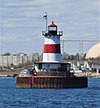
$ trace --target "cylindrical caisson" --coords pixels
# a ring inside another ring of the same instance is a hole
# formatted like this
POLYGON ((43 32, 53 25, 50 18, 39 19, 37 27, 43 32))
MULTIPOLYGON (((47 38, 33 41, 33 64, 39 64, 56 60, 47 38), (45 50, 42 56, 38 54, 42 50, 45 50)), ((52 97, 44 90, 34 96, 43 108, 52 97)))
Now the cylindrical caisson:
POLYGON ((36 76, 32 77, 17 77, 16 87, 19 88, 80 88, 87 87, 88 85, 87 81, 87 77, 69 77, 57 76, 59 77, 55 76, 41 76, 43 77, 39 76, 36 76), (34 83, 32 82, 34 79, 34 83))

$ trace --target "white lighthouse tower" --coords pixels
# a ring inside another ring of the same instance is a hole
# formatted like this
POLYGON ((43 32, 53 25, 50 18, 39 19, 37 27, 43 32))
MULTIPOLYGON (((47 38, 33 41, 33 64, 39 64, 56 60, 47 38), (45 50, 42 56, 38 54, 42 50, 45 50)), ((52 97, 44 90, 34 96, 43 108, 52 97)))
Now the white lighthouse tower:
POLYGON ((58 63, 62 62, 61 52, 60 47, 60 36, 64 35, 63 34, 63 32, 61 31, 57 31, 57 26, 52 20, 52 23, 48 25, 48 31, 43 32, 44 38, 45 36, 44 43, 44 48, 43 57, 43 61, 41 62, 51 63, 49 62, 54 63, 58 63))

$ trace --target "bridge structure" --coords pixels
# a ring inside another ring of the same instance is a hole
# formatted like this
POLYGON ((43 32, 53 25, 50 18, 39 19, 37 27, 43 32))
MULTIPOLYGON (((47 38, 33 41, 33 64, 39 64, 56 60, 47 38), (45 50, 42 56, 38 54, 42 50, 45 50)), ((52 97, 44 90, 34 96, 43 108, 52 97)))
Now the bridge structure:
POLYGON ((62 53, 64 53, 64 50, 65 42, 68 43, 79 43, 79 53, 81 57, 83 54, 83 44, 86 43, 96 43, 100 42, 100 40, 61 40, 62 49, 62 53))

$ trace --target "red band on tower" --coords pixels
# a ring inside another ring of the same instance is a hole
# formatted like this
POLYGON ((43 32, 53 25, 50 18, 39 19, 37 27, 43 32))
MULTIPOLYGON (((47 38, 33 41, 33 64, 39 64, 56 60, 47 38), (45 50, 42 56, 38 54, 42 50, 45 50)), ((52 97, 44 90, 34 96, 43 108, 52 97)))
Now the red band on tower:
POLYGON ((44 47, 44 53, 60 53, 60 44, 45 44, 44 47))

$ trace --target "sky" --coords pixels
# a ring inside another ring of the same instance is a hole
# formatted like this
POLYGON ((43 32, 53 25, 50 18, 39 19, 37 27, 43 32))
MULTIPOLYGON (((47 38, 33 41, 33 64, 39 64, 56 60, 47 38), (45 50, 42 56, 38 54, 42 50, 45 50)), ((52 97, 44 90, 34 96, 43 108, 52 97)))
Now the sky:
MULTIPOLYGON (((41 53, 43 52, 44 37, 42 35, 42 31, 46 30, 45 29, 45 19, 42 17, 46 14, 44 13, 47 12, 48 18, 48 25, 52 21, 54 21, 58 27, 58 31, 63 31, 63 35, 60 40, 68 39, 69 40, 79 40, 99 40, 100 36, 99 26, 100 16, 99 18, 100 9, 99 4, 100 6, 100 0, 0 0, 0 54, 3 54, 7 52, 14 54, 22 52, 30 55, 31 54, 36 52, 41 53)), ((64 45, 64 51, 67 53, 74 53, 79 52, 79 43, 67 43, 67 41, 64 45)), ((91 46, 92 46, 96 43, 84 43, 84 52, 87 52, 91 46)), ((62 43, 61 46, 62 48, 62 43)))

